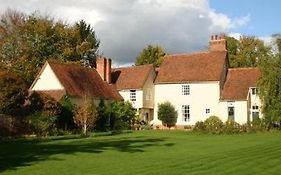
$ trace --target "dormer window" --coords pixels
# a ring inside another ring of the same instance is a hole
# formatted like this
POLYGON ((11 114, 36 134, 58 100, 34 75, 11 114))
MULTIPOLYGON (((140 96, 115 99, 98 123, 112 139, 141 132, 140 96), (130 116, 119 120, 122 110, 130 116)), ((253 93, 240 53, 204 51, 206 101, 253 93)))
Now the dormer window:
POLYGON ((258 95, 258 89, 256 88, 251 88, 251 94, 254 95, 258 95))
POLYGON ((131 101, 135 102, 136 100, 136 90, 130 90, 130 101, 131 101))
POLYGON ((188 85, 182 85, 182 95, 190 95, 190 86, 188 85))

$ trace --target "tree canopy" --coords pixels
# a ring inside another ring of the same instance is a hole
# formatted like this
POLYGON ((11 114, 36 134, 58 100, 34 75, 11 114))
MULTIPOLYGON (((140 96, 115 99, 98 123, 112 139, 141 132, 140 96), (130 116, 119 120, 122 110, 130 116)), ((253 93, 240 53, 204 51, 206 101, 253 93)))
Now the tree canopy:
POLYGON ((262 110, 264 117, 269 125, 270 123, 275 122, 281 122, 281 66, 280 68, 281 62, 281 54, 275 54, 277 55, 273 55, 269 56, 263 58, 259 65, 259 66, 262 72, 262 76, 258 83, 258 84, 260 91, 260 95, 259 93, 262 103, 262 110))
POLYGON ((91 63, 93 63, 98 51, 99 42, 92 27, 84 21, 80 21, 75 25, 69 25, 60 21, 56 21, 48 16, 43 16, 37 13, 29 15, 14 11, 8 10, 0 19, 0 34, 1 38, 0 43, 0 59, 3 65, 9 70, 13 71, 26 81, 30 85, 34 79, 36 74, 46 60, 54 59, 63 62, 71 61, 76 62, 80 62, 86 59, 91 63))
POLYGON ((156 46, 152 45, 149 45, 145 47, 136 58, 135 62, 135 66, 136 65, 153 64, 155 67, 159 67, 163 60, 163 58, 166 54, 163 48, 157 45, 156 46))
POLYGON ((270 52, 270 48, 266 46, 265 45, 263 41, 255 37, 249 36, 243 36, 238 40, 232 37, 226 37, 227 42, 227 46, 229 59, 230 67, 257 67, 259 59, 269 54, 270 52))

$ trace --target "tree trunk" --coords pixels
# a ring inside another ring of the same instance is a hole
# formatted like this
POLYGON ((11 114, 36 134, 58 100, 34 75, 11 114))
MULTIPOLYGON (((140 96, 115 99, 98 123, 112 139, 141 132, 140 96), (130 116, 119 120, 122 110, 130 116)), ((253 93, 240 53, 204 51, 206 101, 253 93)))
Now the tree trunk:
POLYGON ((87 131, 87 125, 85 123, 83 126, 83 134, 86 135, 87 131))

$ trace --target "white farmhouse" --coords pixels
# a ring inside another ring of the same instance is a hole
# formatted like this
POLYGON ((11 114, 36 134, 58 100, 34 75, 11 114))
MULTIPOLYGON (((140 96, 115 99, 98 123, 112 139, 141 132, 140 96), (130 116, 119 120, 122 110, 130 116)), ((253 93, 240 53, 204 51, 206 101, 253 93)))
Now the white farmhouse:
POLYGON ((226 41, 224 36, 219 36, 212 36, 209 47, 209 51, 190 54, 178 54, 165 56, 164 61, 161 65, 154 83, 155 85, 155 99, 153 124, 158 125, 163 124, 158 119, 157 113, 158 109, 158 104, 168 101, 172 103, 178 112, 178 116, 176 125, 179 127, 186 125, 193 125, 198 121, 203 121, 210 116, 215 115, 219 117, 224 121, 228 119, 233 119, 237 122, 242 124, 252 120, 255 117, 259 116, 260 102, 257 92, 256 84, 258 79, 260 76, 260 71, 256 68, 228 69, 228 57, 226 47, 226 41))
POLYGON ((158 104, 168 101, 174 105, 178 113, 177 123, 177 127, 182 127, 186 125, 193 125, 198 121, 203 121, 213 115, 219 116, 223 122, 229 119, 233 119, 238 123, 242 124, 262 116, 261 111, 261 103, 256 85, 261 73, 258 68, 237 68, 233 69, 228 67, 228 53, 226 49, 226 41, 223 35, 220 36, 216 35, 211 37, 209 45, 209 51, 189 54, 177 54, 165 56, 163 62, 156 72, 152 65, 145 65, 111 69, 111 59, 103 58, 98 58, 96 64, 97 68, 86 68, 75 65, 56 63, 46 63, 29 90, 33 91, 37 91, 45 93, 58 100, 65 94, 69 95, 74 99, 78 99, 84 95, 89 95, 97 99, 114 100, 122 100, 130 101, 140 114, 142 120, 149 122, 154 125, 162 125, 162 123, 158 118, 158 104))

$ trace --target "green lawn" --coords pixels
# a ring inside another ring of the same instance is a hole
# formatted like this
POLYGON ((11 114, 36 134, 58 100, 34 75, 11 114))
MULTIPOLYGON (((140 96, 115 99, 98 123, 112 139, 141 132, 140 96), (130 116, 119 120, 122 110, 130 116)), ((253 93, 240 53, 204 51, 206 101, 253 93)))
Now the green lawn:
POLYGON ((281 174, 281 132, 251 134, 235 135, 198 135, 182 131, 136 131, 136 132, 110 136, 98 136, 87 138, 80 138, 73 136, 52 138, 50 139, 26 139, 6 140, 0 142, 0 174, 8 174, 33 175, 40 174, 53 175, 74 174, 81 175, 86 174, 111 175, 130 175, 145 174, 149 175, 196 174, 247 174, 251 175, 256 174, 281 174))

